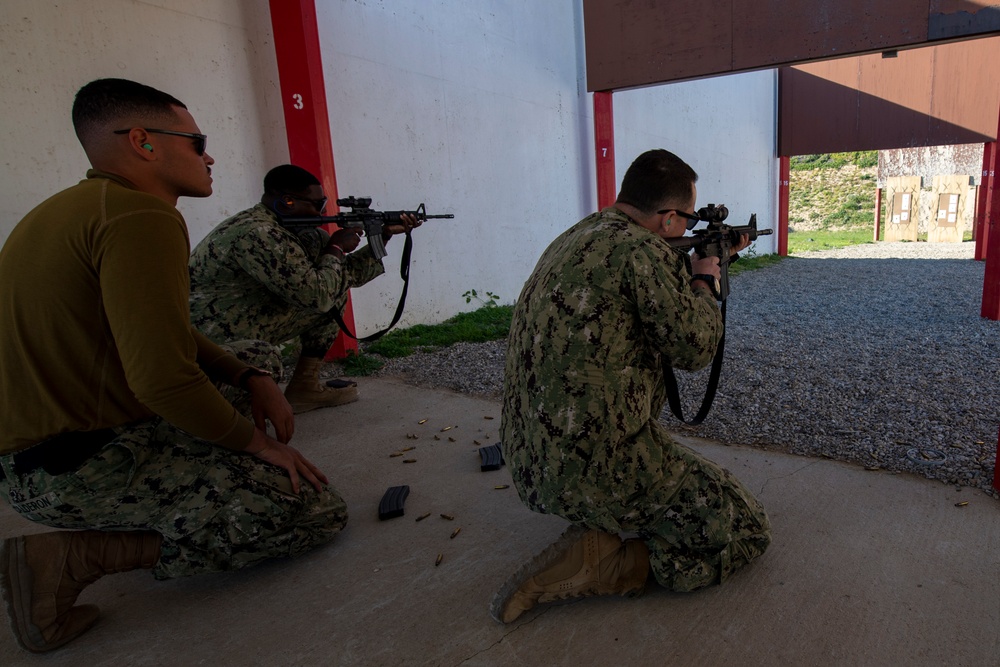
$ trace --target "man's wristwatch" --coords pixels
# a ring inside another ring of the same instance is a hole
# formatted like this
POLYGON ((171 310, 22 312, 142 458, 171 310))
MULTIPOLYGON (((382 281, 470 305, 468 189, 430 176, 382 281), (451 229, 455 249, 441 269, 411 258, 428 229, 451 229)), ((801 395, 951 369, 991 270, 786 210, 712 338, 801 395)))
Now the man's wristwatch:
POLYGON ((721 294, 721 284, 718 278, 708 274, 696 274, 692 276, 692 281, 699 280, 704 282, 709 286, 714 298, 719 299, 721 294))

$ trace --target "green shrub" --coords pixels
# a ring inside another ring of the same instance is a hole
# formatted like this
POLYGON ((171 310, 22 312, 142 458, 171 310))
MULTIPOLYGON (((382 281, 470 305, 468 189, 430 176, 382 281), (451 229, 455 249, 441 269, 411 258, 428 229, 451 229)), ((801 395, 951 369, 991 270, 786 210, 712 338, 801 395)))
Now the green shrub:
POLYGON ((835 211, 824 218, 823 224, 828 227, 860 227, 867 226, 871 227, 874 223, 874 209, 875 199, 874 192, 871 188, 860 193, 849 194, 841 200, 839 206, 835 211))
POLYGON ((850 152, 794 156, 790 158, 790 170, 824 169, 838 169, 847 165, 852 165, 862 168, 876 167, 878 163, 878 151, 858 151, 850 152))

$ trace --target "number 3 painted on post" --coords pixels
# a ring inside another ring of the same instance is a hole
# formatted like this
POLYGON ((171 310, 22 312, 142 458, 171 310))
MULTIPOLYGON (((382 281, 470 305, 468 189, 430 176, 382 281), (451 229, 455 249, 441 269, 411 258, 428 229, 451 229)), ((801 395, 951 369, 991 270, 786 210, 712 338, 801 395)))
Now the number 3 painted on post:
POLYGON ((304 109, 303 98, 301 94, 293 94, 292 97, 294 101, 293 106, 294 109, 299 110, 304 109))

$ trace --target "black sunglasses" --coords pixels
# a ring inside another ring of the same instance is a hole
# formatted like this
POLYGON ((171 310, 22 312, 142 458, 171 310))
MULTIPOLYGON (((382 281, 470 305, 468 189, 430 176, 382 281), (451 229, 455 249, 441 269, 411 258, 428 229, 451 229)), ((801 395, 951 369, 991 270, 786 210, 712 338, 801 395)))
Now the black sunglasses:
POLYGON ((294 200, 310 204, 320 213, 324 213, 328 202, 328 197, 323 197, 315 200, 288 193, 282 195, 294 200))
POLYGON ((689 230, 693 229, 702 219, 696 214, 692 214, 676 209, 665 209, 655 212, 658 214, 664 214, 672 212, 687 220, 686 228, 689 230))
MULTIPOLYGON (((166 130, 159 129, 143 128, 145 132, 188 137, 195 140, 194 149, 199 156, 203 156, 205 152, 207 143, 207 136, 203 134, 166 130)), ((113 130, 113 134, 128 134, 132 129, 113 130)))

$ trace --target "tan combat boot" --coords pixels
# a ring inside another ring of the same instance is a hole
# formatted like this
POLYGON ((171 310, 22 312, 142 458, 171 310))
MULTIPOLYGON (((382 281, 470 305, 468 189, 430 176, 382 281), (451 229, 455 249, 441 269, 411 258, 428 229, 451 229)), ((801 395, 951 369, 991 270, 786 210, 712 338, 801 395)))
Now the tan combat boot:
POLYGON ((571 598, 613 594, 634 596, 643 593, 650 567, 648 549, 643 541, 636 539, 623 540, 617 535, 573 525, 557 541, 525 566, 509 580, 494 597, 490 609, 492 617, 500 623, 509 623, 538 604, 571 598))
POLYGON ((100 613, 95 605, 74 605, 81 591, 104 575, 142 568, 151 569, 159 559, 162 536, 154 532, 108 532, 91 530, 52 532, 6 539, 0 546, 0 592, 6 604, 11 627, 19 643, 28 651, 39 653, 54 649, 76 638, 95 623, 100 613))
POLYGON ((356 401, 358 397, 357 385, 353 382, 341 389, 319 384, 319 374, 323 361, 319 358, 300 356, 290 381, 284 393, 295 414, 299 414, 318 408, 336 406, 356 401))

